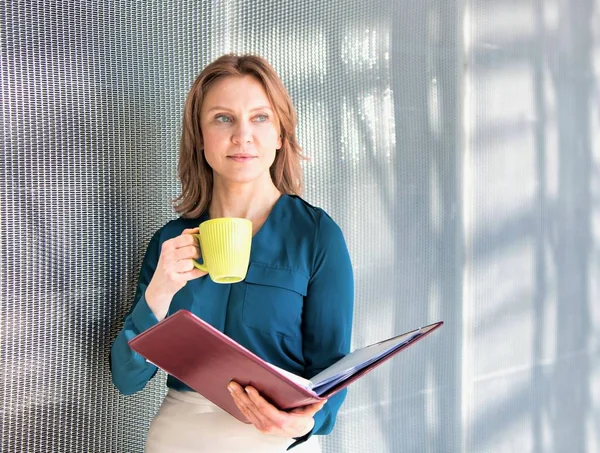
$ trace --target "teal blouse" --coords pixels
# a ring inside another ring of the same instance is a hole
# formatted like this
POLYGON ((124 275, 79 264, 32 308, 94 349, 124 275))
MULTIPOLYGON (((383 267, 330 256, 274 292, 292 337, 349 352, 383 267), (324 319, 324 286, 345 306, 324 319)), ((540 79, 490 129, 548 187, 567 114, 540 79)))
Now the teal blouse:
MULTIPOLYGON (((172 299, 168 315, 180 309, 189 310, 265 360, 286 370, 309 379, 348 353, 350 346, 354 295, 352 266, 341 228, 321 209, 312 206, 297 196, 281 195, 261 229, 252 238, 250 262, 246 279, 236 284, 216 284, 207 276, 190 281, 172 299)), ((112 380, 123 394, 132 394, 142 389, 158 369, 128 347, 128 341, 158 322, 146 303, 144 294, 155 270, 163 242, 181 234, 184 229, 196 227, 209 217, 207 213, 197 219, 179 218, 168 223, 151 238, 141 269, 134 304, 112 346, 111 355, 112 380)), ((315 424, 312 432, 298 440, 293 446, 308 439, 312 434, 328 434, 334 426, 336 415, 346 395, 344 390, 329 398, 323 409, 314 416, 315 424)), ((167 385, 175 390, 192 390, 173 376, 168 376, 167 385)))

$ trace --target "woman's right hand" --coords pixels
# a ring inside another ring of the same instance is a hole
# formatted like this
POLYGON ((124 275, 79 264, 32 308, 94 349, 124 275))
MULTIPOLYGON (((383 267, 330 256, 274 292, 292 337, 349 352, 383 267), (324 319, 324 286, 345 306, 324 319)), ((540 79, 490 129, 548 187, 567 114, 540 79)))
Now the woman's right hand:
POLYGON ((146 302, 159 321, 165 318, 174 295, 189 281, 208 274, 194 267, 193 260, 200 258, 200 249, 197 240, 191 233, 198 233, 199 228, 184 230, 182 234, 163 243, 155 272, 145 292, 146 302))

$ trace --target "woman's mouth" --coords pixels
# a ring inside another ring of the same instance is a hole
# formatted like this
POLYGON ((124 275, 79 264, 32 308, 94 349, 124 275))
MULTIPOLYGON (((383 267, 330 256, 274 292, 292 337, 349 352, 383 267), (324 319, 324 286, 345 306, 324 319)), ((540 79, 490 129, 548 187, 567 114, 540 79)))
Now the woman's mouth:
POLYGON ((236 162, 241 162, 241 163, 250 161, 256 158, 257 156, 250 155, 246 154, 234 154, 236 155, 227 156, 227 158, 236 162))

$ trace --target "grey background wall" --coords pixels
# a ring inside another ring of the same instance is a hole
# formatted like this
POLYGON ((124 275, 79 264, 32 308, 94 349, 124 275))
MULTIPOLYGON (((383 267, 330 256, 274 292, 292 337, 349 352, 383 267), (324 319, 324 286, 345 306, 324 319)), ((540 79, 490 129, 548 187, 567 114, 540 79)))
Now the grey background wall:
POLYGON ((151 234, 174 215, 169 202, 177 193, 176 167, 182 105, 193 78, 209 62, 224 52, 256 52, 268 58, 280 73, 298 108, 300 141, 311 160, 304 165, 307 200, 326 209, 344 230, 353 260, 356 278, 355 347, 443 318, 443 329, 352 386, 333 433, 321 441, 326 452, 592 452, 600 450, 600 120, 598 82, 600 74, 600 6, 596 0, 345 1, 210 1, 122 2, 0 2, 2 146, 0 260, 0 450, 4 452, 141 452, 147 427, 166 389, 161 374, 139 395, 122 397, 111 385, 107 352, 132 301, 140 261, 151 234))

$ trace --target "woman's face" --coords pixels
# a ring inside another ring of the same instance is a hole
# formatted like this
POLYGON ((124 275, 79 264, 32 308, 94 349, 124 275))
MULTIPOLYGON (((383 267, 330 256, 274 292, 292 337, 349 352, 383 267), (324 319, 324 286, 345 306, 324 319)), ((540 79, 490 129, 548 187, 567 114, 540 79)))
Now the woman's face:
POLYGON ((240 184, 252 182, 271 181, 269 170, 275 159, 276 150, 281 148, 281 141, 278 120, 262 85, 257 79, 251 76, 227 76, 215 81, 206 94, 201 109, 201 127, 203 135, 205 159, 213 170, 215 183, 236 183, 240 184))

